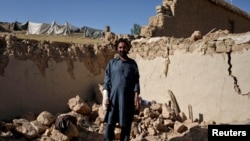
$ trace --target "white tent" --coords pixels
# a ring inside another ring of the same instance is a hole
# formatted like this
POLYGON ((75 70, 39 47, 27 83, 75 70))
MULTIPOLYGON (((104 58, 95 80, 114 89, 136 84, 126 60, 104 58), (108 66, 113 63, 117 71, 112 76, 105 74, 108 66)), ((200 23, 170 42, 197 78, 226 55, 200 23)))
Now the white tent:
POLYGON ((70 34, 70 31, 68 23, 66 23, 63 25, 59 25, 54 21, 53 21, 48 31, 47 30, 47 34, 51 34, 62 35, 66 35, 70 34))
POLYGON ((39 35, 40 34, 44 34, 49 30, 50 26, 49 24, 42 23, 38 23, 30 22, 28 24, 28 29, 27 34, 35 34, 39 35))
POLYGON ((80 32, 80 28, 71 24, 67 23, 69 27, 71 33, 72 32, 80 32))
POLYGON ((51 24, 41 23, 37 23, 29 22, 28 27, 27 35, 28 34, 37 34, 37 35, 41 34, 45 34, 50 35, 50 34, 61 35, 66 35, 70 34, 70 28, 68 23, 67 22, 63 25, 58 25, 54 20, 51 24))
POLYGON ((103 35, 104 31, 102 30, 93 28, 86 26, 82 27, 81 28, 82 33, 83 32, 85 37, 100 38, 102 38, 104 34, 103 35))

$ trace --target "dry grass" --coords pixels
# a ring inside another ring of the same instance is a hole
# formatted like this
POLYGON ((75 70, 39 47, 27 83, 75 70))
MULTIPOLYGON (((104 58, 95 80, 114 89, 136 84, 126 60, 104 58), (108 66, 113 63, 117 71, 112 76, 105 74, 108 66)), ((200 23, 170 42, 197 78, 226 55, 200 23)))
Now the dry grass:
POLYGON ((19 38, 22 39, 32 39, 42 41, 52 41, 50 42, 54 41, 72 43, 89 44, 94 44, 101 45, 103 40, 104 39, 99 38, 95 39, 86 37, 83 36, 83 33, 76 33, 69 35, 64 36, 62 35, 28 35, 21 33, 15 33, 14 35, 19 38))

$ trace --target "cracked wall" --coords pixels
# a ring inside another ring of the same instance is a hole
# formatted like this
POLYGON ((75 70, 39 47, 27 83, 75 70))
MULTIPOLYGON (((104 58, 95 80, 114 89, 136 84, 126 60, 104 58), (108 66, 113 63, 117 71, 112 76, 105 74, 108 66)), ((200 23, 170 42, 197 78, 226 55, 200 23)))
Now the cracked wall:
MULTIPOLYGON (((249 40, 239 43, 238 38, 247 39, 244 37, 250 37, 248 33, 243 37, 239 35, 234 38, 228 36, 223 32, 215 32, 194 41, 189 38, 158 37, 152 38, 143 38, 132 41, 132 47, 129 55, 137 61, 140 70, 141 94, 142 98, 149 101, 154 100, 163 103, 168 103, 170 99, 167 91, 171 90, 176 98, 181 111, 188 115, 188 107, 192 106, 194 119, 203 117, 205 121, 212 120, 219 122, 229 122, 246 120, 250 118, 250 113, 247 107, 250 107, 249 96, 250 75, 248 70, 250 66, 250 47, 249 40)), ((1 72, 0 81, 0 107, 1 119, 14 117, 30 111, 37 113, 46 110, 55 113, 66 111, 68 99, 79 95, 85 100, 88 100, 94 96, 94 87, 98 84, 103 82, 103 73, 104 67, 109 59, 113 57, 114 53, 112 46, 103 46, 56 43, 51 43, 29 40, 22 40, 15 37, 1 37, 1 55, 0 68, 1 72)))
MULTIPOLYGON (((250 76, 248 71, 250 66, 250 46, 249 41, 241 44, 235 44, 234 39, 229 38, 221 40, 217 38, 203 39, 193 42, 188 39, 184 39, 160 37, 153 38, 137 40, 133 42, 133 56, 139 63, 139 67, 141 75, 142 96, 148 100, 154 100, 166 103, 171 99, 168 94, 168 90, 171 90, 176 97, 182 111, 187 114, 189 113, 188 109, 188 105, 191 105, 193 109, 193 117, 198 119, 202 117, 206 121, 213 120, 217 122, 224 123, 249 120, 250 118, 250 113, 247 107, 250 107, 250 86, 250 76)), ((243 38, 236 35, 235 39, 243 38)))

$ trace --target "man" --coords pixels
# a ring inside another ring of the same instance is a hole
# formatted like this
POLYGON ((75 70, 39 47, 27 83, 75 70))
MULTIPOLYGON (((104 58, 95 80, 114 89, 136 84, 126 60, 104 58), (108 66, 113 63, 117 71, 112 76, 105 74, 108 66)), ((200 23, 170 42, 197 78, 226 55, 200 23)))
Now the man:
POLYGON ((127 54, 128 54, 131 46, 130 42, 126 39, 120 38, 115 43, 115 48, 119 55, 119 56, 110 60, 106 67, 105 72, 103 92, 103 100, 102 105, 105 111, 107 109, 106 115, 104 120, 107 124, 105 129, 104 138, 105 141, 114 141, 114 132, 116 123, 119 123, 121 129, 121 133, 120 140, 123 141, 129 141, 130 135, 131 126, 133 119, 135 111, 139 109, 140 104, 139 99, 140 90, 139 77, 139 72, 137 64, 133 59, 129 58, 127 54))

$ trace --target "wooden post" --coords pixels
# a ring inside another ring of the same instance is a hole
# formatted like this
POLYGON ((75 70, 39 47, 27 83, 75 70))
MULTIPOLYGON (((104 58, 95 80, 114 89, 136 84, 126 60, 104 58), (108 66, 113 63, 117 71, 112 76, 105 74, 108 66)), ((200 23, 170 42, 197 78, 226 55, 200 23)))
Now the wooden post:
POLYGON ((193 123, 193 115, 192 106, 190 105, 188 105, 189 116, 189 120, 190 118, 193 123))

